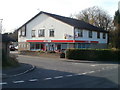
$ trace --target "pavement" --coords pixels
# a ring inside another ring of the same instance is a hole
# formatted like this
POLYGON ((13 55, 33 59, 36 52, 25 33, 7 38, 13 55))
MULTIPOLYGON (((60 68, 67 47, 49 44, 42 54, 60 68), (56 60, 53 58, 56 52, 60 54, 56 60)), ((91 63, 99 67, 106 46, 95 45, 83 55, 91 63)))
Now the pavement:
POLYGON ((36 67, 30 64, 20 63, 21 64, 17 67, 8 68, 2 69, 2 79, 7 79, 5 78, 13 77, 25 74, 26 73, 33 71, 35 68, 36 67))

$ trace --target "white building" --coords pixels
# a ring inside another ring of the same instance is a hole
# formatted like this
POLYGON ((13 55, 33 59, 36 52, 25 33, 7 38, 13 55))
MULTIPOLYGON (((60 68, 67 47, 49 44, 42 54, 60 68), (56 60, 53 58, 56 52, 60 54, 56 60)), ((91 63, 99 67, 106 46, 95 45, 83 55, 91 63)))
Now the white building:
POLYGON ((83 21, 78 20, 71 18, 66 17, 53 14, 52 14, 45 12, 41 12, 39 13, 23 25, 18 29, 18 40, 19 50, 42 50, 46 51, 51 50, 63 50, 69 48, 107 48, 108 38, 108 32, 100 28, 94 26, 83 21))

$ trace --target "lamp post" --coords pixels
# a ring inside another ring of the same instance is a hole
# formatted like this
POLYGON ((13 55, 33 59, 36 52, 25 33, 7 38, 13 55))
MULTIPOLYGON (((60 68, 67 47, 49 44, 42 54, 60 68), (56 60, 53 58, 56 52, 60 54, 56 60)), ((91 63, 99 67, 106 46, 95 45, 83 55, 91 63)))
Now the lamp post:
POLYGON ((0 19, 0 35, 2 32, 2 23, 3 19, 0 19))
POLYGON ((119 0, 118 4, 119 14, 120 12, 120 2, 119 0))

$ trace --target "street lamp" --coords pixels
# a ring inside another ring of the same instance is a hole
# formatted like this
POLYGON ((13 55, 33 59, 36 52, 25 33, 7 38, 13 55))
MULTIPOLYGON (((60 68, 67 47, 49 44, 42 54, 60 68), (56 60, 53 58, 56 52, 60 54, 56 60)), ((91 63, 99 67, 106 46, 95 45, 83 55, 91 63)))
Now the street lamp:
POLYGON ((119 14, 120 12, 120 2, 119 0, 118 4, 119 14))
POLYGON ((2 32, 2 23, 3 19, 0 19, 0 35, 2 32))

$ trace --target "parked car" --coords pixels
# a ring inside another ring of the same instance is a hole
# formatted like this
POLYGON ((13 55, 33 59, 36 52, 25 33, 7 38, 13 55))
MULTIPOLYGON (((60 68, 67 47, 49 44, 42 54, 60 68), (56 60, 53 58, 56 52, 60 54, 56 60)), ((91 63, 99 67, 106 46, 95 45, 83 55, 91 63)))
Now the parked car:
POLYGON ((15 50, 18 50, 18 46, 17 47, 16 45, 15 50))
POLYGON ((10 51, 15 51, 15 49, 14 45, 10 45, 10 47, 9 45, 10 51))

